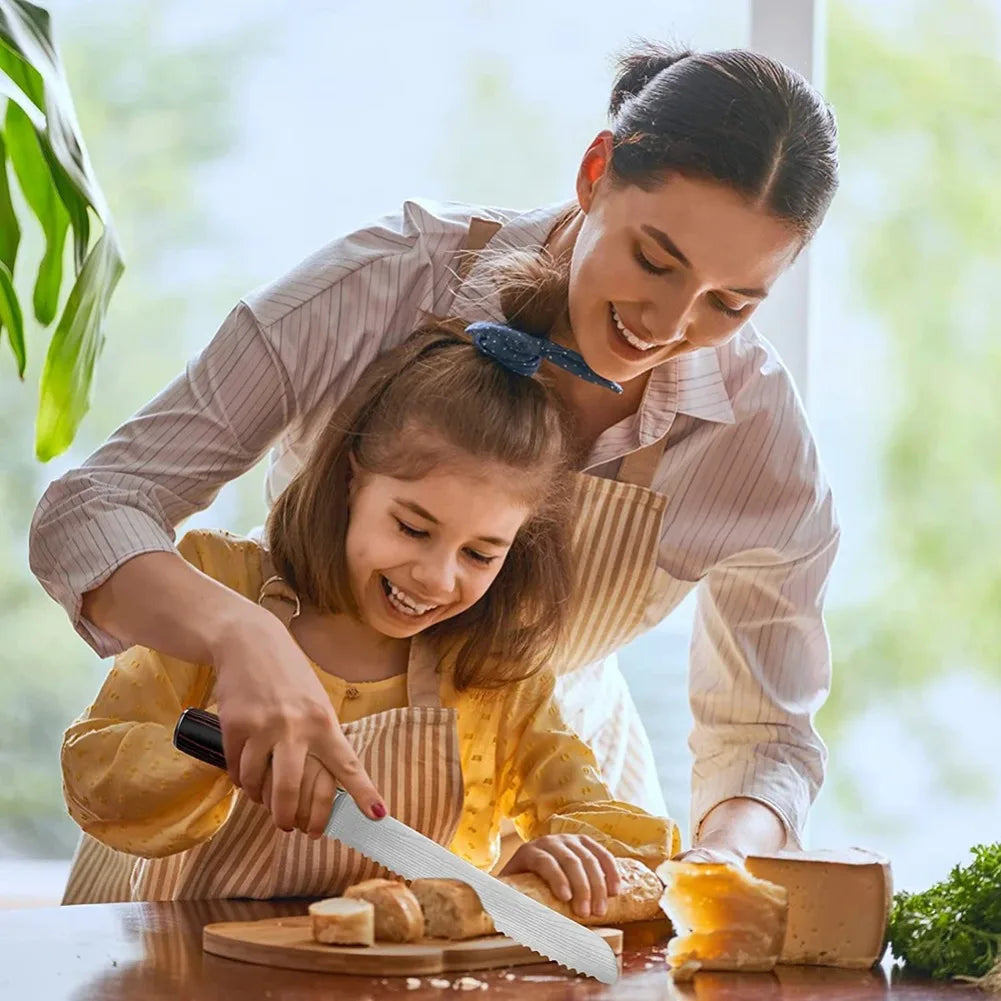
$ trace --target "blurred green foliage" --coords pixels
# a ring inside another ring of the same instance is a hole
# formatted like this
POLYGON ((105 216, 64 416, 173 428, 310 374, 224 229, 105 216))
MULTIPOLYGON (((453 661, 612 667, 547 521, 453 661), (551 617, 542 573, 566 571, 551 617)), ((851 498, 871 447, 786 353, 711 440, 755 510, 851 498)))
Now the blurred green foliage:
MULTIPOLYGON (((128 5, 88 3, 77 22, 71 13, 57 25, 66 70, 97 175, 101 178, 130 264, 112 301, 108 322, 108 345, 99 367, 93 404, 65 464, 80 462, 115 427, 163 387, 247 287, 247 278, 228 270, 226 235, 212 231, 211 210, 198 197, 197 173, 225 156, 237 141, 232 101, 242 73, 258 46, 258 33, 251 28, 227 31, 226 37, 189 43, 155 44, 180 4, 128 5)), ((0 546, 0 770, 0 850, 63 858, 71 852, 78 831, 65 814, 60 787, 58 753, 63 728, 93 697, 106 669, 70 627, 62 610, 46 597, 28 570, 26 533, 37 499, 57 464, 42 465, 33 459, 32 397, 7 356, 0 363, 0 546)), ((242 487, 240 519, 247 526, 262 520, 260 476, 242 487)), ((43 239, 26 227, 24 241, 43 239)))
POLYGON ((883 568, 880 590, 855 607, 841 608, 829 616, 836 663, 835 686, 819 720, 831 743, 858 712, 956 672, 973 672, 993 682, 1001 680, 1001 342, 992 297, 1001 274, 1001 201, 997 169, 1001 158, 1001 72, 998 5, 985 0, 924 0, 889 27, 875 28, 863 6, 842 2, 831 6, 827 94, 838 112, 844 176, 862 179, 841 192, 840 211, 853 213, 855 288, 888 339, 889 413, 871 431, 882 438, 879 561, 883 568))

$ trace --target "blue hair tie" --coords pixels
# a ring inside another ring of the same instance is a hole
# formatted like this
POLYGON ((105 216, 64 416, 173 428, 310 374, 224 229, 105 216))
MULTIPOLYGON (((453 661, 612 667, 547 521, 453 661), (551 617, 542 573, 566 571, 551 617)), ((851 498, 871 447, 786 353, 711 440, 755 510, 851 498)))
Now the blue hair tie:
POLYGON ((470 324, 466 329, 477 349, 510 371, 523 376, 532 376, 537 373, 543 360, 547 360, 568 372, 584 380, 609 389, 617 393, 622 393, 622 387, 616 382, 603 378, 590 367, 579 353, 556 343, 547 338, 531 335, 504 324, 483 321, 470 324))

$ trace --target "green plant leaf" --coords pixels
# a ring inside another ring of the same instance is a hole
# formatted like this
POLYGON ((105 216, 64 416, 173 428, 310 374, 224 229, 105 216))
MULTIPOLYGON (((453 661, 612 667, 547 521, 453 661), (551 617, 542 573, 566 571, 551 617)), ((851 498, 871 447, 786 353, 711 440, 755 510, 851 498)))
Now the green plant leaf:
POLYGON ((94 175, 78 126, 69 88, 53 39, 47 11, 24 0, 0 0, 0 70, 0 84, 33 126, 35 143, 31 142, 25 122, 14 112, 18 162, 28 161, 20 177, 33 212, 38 215, 46 236, 46 253, 35 285, 34 307, 38 319, 55 317, 62 274, 62 255, 67 228, 73 226, 75 279, 50 344, 41 376, 35 454, 44 462, 68 448, 89 405, 94 366, 103 345, 102 329, 108 304, 124 266, 106 202, 94 175), (103 232, 91 248, 91 210, 103 225, 103 232), (44 193, 38 183, 50 188, 44 193))
POLYGON ((39 110, 44 112, 44 84, 39 73, 23 59, 8 41, 9 34, 6 30, 6 22, 2 8, 0 8, 0 70, 10 78, 39 110))
MULTIPOLYGON (((26 92, 12 79, 0 72, 0 97, 4 97, 21 107, 36 126, 41 129, 46 126, 46 116, 34 103, 26 92)), ((0 55, 5 50, 0 45, 0 55)), ((0 66, 0 71, 4 68, 0 66)))
POLYGON ((114 231, 108 227, 91 250, 70 293, 49 347, 42 372, 36 438, 36 456, 45 462, 69 448, 82 419, 89 407, 94 366, 103 344, 102 328, 109 300, 124 268, 114 231))
POLYGON ((20 107, 14 104, 9 104, 5 124, 10 150, 11 162, 28 206, 37 218, 45 235, 46 247, 38 272, 34 292, 34 313, 37 320, 46 327, 55 318, 63 275, 63 256, 69 216, 53 185, 39 135, 20 107))
POLYGON ((14 289, 11 273, 4 262, 0 262, 0 328, 6 328, 17 364, 19 377, 23 380, 26 364, 26 355, 22 316, 16 293, 14 289))
POLYGON ((74 261, 78 273, 83 265, 90 239, 88 207, 92 208, 105 225, 110 225, 110 214, 93 173, 80 133, 71 96, 52 36, 49 16, 43 9, 22 0, 0 0, 0 36, 12 50, 36 70, 44 85, 46 125, 41 144, 54 183, 69 215, 74 231, 74 261))
POLYGON ((21 233, 20 226, 11 201, 7 170, 7 149, 2 131, 0 134, 0 262, 6 266, 9 272, 13 273, 21 233))
MULTIPOLYGON (((70 183, 103 221, 108 221, 109 214, 104 197, 94 175, 80 133, 70 92, 52 37, 49 16, 44 10, 22 0, 0 0, 0 38, 36 70, 44 84, 48 139, 54 156, 65 172, 70 183)), ((74 210, 67 204, 72 216, 74 210)))

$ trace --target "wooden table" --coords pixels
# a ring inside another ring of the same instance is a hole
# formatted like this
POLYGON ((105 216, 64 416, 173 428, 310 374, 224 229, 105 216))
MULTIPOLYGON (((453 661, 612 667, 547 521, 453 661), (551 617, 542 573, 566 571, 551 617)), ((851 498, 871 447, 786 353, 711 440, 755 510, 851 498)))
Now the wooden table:
MULTIPOLYGON (((652 942, 649 933, 626 934, 622 977, 613 987, 563 974, 557 966, 545 965, 469 973, 488 988, 466 991, 430 986, 428 977, 420 978, 420 988, 408 990, 406 980, 338 976, 268 968, 223 959, 201 952, 201 927, 214 921, 247 920, 304 913, 304 902, 197 901, 173 903, 96 905, 0 911, 0 999, 23 1001, 149 1001, 314 1001, 378 1001, 389 996, 418 1000, 467 997, 495 1001, 566 999, 629 999, 633 1001, 855 1001, 882 998, 935 1001, 960 998, 983 1001, 984 995, 969 986, 890 980, 881 969, 866 972, 787 967, 774 974, 698 974, 692 984, 674 986, 664 970, 663 943, 652 942)), ((460 973, 442 978, 455 983, 460 973)))

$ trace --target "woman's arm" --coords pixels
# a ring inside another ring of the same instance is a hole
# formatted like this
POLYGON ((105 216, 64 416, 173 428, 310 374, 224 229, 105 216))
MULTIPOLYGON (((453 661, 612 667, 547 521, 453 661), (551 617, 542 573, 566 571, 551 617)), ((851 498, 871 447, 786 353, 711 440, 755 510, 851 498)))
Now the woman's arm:
MULTIPOLYGON (((135 643, 210 662, 219 675, 220 713, 231 778, 259 802, 270 766, 276 818, 294 819, 308 753, 335 775, 370 817, 381 799, 345 742, 321 685, 294 644, 265 614, 198 579, 176 556, 172 542, 174 526, 212 501, 221 485, 253 466, 282 430, 334 401, 372 356, 408 331, 410 318, 432 301, 436 278, 418 221, 405 215, 331 244, 280 282, 235 308, 210 344, 169 387, 126 424, 81 467, 56 480, 44 494, 32 523, 30 564, 43 586, 65 607, 79 633, 103 656, 135 643), (385 343, 372 332, 386 329, 385 343)), ((452 234, 434 233, 439 268, 450 257, 452 234)))
POLYGON ((751 853, 799 847, 807 813, 823 779, 827 751, 812 722, 830 686, 830 648, 822 613, 822 598, 839 539, 828 500, 819 510, 815 527, 817 540, 811 552, 791 562, 736 563, 713 569, 700 585, 692 649, 691 702, 696 725, 690 742, 694 753, 692 800, 693 849, 728 851, 740 857, 751 853))

